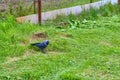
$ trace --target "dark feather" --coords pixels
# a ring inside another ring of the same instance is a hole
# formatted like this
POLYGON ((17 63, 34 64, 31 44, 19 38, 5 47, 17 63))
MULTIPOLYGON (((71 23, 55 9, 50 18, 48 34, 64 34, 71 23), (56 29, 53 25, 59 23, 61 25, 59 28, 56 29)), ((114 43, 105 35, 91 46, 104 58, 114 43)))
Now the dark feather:
POLYGON ((30 45, 38 47, 40 50, 41 48, 42 53, 43 52, 45 48, 49 45, 49 40, 45 40, 45 41, 37 43, 33 43, 30 45))

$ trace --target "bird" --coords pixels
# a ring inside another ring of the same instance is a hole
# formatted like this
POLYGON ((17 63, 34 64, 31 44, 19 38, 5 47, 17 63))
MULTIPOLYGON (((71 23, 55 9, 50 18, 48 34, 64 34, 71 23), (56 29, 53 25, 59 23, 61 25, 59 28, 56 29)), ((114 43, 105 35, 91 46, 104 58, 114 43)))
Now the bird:
POLYGON ((44 49, 49 45, 49 40, 44 40, 46 41, 35 43, 33 43, 30 45, 38 47, 43 53, 45 53, 44 49))

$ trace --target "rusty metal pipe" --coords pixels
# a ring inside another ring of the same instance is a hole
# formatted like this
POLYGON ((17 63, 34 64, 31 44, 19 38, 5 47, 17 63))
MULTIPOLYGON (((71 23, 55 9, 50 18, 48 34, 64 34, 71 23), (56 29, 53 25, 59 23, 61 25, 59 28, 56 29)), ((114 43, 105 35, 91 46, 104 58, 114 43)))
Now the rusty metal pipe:
POLYGON ((41 23, 41 13, 42 1, 40 0, 38 0, 38 23, 42 24, 41 23))
POLYGON ((118 4, 120 4, 120 0, 118 0, 118 4))

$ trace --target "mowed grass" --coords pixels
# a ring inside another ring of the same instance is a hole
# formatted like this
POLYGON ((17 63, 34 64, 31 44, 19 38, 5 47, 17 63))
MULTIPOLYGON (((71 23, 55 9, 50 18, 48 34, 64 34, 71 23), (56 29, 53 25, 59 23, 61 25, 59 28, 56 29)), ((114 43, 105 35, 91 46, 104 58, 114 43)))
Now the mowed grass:
MULTIPOLYGON (((16 22, 12 16, 11 16, 6 20, 4 20, 0 21, 0 54, 0 79, 3 80, 57 80, 119 80, 120 78, 120 24, 120 15, 115 14, 108 17, 103 17, 101 16, 96 19, 91 18, 93 19, 76 20, 73 16, 65 17, 64 16, 64 21, 70 21, 71 18, 74 23, 67 23, 66 27, 61 27, 59 23, 54 25, 52 24, 47 24, 46 26, 42 25, 43 26, 26 23, 22 24, 20 23, 16 23, 16 22), (47 53, 45 54, 41 53, 40 51, 35 48, 31 47, 30 44, 31 43, 37 42, 45 40, 46 39, 50 40, 50 45, 46 48, 47 53), (35 33, 39 33, 41 32, 45 33, 47 37, 45 38, 33 39, 32 37, 35 33)), ((78 14, 77 19, 81 18, 78 14)))

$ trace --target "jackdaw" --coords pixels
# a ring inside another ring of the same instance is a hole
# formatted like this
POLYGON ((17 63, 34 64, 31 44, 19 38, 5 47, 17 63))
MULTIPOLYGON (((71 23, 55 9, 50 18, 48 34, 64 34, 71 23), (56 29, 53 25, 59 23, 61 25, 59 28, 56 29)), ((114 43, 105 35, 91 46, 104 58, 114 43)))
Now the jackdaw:
POLYGON ((33 46, 34 46, 38 47, 43 53, 45 53, 44 49, 49 45, 49 40, 45 40, 45 41, 37 43, 30 44, 33 46))

